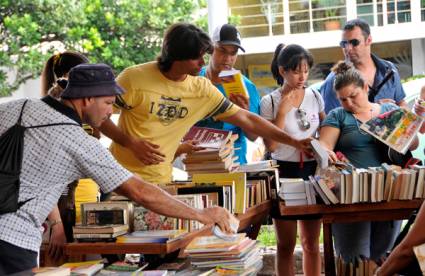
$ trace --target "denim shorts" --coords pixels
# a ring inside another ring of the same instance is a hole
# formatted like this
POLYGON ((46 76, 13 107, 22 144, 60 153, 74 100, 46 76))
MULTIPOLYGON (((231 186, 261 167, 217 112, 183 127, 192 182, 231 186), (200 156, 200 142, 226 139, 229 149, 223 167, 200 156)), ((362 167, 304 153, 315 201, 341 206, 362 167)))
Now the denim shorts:
POLYGON ((387 251, 391 250, 397 237, 400 232, 401 224, 401 219, 396 221, 372 221, 352 223, 336 223, 332 224, 332 231, 334 239, 334 244, 336 256, 341 255, 345 262, 352 262, 355 257, 363 256, 373 260, 377 260, 385 256, 387 251))

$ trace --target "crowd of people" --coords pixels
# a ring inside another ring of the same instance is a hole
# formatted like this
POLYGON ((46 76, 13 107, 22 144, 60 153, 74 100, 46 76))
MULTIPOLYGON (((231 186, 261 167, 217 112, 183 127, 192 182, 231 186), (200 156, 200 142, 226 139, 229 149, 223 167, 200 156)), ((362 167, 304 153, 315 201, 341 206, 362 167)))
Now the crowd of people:
MULTIPOLYGON (((328 151, 332 161, 337 161, 336 151, 342 152, 357 169, 380 165, 383 160, 372 137, 360 130, 359 124, 387 111, 406 106, 405 96, 396 67, 371 52, 372 37, 369 26, 364 20, 355 19, 345 23, 340 44, 346 60, 338 62, 327 77, 319 91, 306 86, 309 72, 313 65, 313 55, 299 44, 277 45, 271 65, 271 72, 279 87, 261 99, 256 87, 247 77, 243 78, 249 97, 241 95, 226 97, 219 74, 223 70, 233 69, 239 50, 244 51, 238 30, 231 24, 218 25, 211 38, 195 25, 184 23, 177 23, 169 27, 164 36, 161 51, 156 61, 131 66, 115 77, 111 68, 104 64, 91 64, 88 58, 78 52, 68 51, 54 55, 46 62, 42 76, 41 99, 17 100, 0 105, 0 140, 16 122, 25 127, 24 136, 25 143, 19 180, 18 209, 13 212, 3 212, 0 205, 0 275, 27 270, 37 266, 37 256, 41 242, 41 226, 47 217, 52 229, 49 252, 54 257, 61 256, 63 244, 72 241, 72 227, 75 223, 76 212, 75 189, 83 190, 84 201, 96 201, 99 187, 103 195, 114 191, 160 214, 173 217, 197 220, 205 224, 216 224, 229 233, 235 217, 222 207, 215 207, 199 210, 182 203, 156 186, 172 181, 172 165, 175 158, 182 154, 200 150, 195 141, 180 142, 193 125, 229 130, 238 134, 235 156, 242 165, 247 162, 247 139, 252 140, 262 137, 267 150, 278 163, 281 177, 308 179, 308 175, 314 175, 317 165, 311 153, 310 141, 317 138, 328 151), (97 141, 101 133, 113 140, 110 149, 105 148, 97 141), (118 124, 112 123, 110 116, 114 111, 120 113, 118 124), (205 65, 205 55, 210 55, 209 63, 205 65)), ((277 209, 271 212, 276 231, 277 245, 276 271, 278 275, 294 275, 294 249, 299 224, 304 259, 303 266, 305 275, 320 275, 321 267, 319 240, 321 224, 320 217, 312 216, 300 220, 281 217, 277 209)), ((400 221, 376 222, 367 222, 333 225, 336 253, 347 260, 359 255, 375 260, 381 260, 392 247, 400 229, 400 221)), ((413 257, 412 246, 425 242, 421 237, 420 226, 425 215, 422 207, 419 213, 417 225, 377 272, 380 275, 392 275, 405 261, 392 255, 402 255, 407 259, 413 257)), ((425 110, 418 100, 414 111, 422 114, 425 110)), ((418 144, 416 139, 410 146, 412 151, 418 144)))

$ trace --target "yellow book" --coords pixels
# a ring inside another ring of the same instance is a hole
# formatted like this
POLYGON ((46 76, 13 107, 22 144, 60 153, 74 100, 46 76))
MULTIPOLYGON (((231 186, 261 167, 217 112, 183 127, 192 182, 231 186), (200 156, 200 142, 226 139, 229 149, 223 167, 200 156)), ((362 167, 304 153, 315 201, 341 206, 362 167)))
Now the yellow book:
POLYGON ((249 94, 244 82, 242 73, 238 70, 234 69, 230 70, 227 70, 220 72, 219 77, 222 81, 222 85, 227 96, 228 98, 231 94, 235 94, 235 95, 239 94, 243 95, 248 98, 249 98, 249 94))

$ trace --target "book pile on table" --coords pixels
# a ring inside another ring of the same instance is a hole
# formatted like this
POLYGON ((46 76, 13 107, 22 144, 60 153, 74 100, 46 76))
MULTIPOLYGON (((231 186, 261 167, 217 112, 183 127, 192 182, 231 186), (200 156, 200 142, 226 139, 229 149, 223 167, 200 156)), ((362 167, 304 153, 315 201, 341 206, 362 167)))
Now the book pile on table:
POLYGON ((262 256, 257 245, 255 240, 251 240, 244 234, 235 234, 232 240, 227 240, 221 239, 215 236, 209 236, 197 237, 188 245, 184 252, 188 254, 192 266, 197 269, 205 269, 218 268, 224 271, 225 270, 227 274, 238 275, 255 275, 262 268, 262 256))
POLYGON ((182 140, 185 141, 196 141, 198 142, 197 146, 205 148, 187 155, 183 161, 185 168, 189 175, 197 173, 226 172, 234 171, 240 165, 235 161, 234 152, 234 143, 238 136, 230 131, 207 128, 199 127, 192 127, 182 140))
POLYGON ((333 204, 376 203, 374 202, 387 202, 395 200, 406 200, 421 199, 425 198, 425 166, 419 165, 412 165, 405 169, 395 165, 389 165, 384 162, 381 166, 365 168, 355 168, 351 166, 341 167, 331 166, 325 169, 318 170, 315 176, 310 176, 310 181, 303 181, 295 179, 281 182, 281 190, 279 194, 287 206, 304 205, 315 204, 315 201, 328 205, 333 204))
POLYGON ((116 237, 127 233, 131 227, 130 226, 130 217, 132 216, 133 206, 131 202, 105 202, 85 203, 81 204, 81 213, 82 223, 73 227, 73 235, 74 239, 83 242, 108 241, 114 241, 116 237))
POLYGON ((118 243, 165 243, 180 239, 188 232, 185 230, 152 230, 150 231, 137 231, 118 237, 116 241, 118 243))
POLYGON ((375 275, 376 269, 377 271, 378 265, 374 261, 363 257, 358 257, 354 258, 349 262, 345 262, 341 256, 339 256, 336 261, 336 276, 371 276, 375 275))

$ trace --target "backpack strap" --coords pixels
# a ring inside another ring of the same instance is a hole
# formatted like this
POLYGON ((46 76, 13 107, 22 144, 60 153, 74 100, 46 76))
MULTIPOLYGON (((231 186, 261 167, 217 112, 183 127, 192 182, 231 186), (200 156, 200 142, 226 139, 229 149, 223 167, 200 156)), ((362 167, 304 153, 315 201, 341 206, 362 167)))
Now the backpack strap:
POLYGON ((54 126, 67 125, 71 125, 81 127, 79 124, 73 123, 53 123, 51 124, 47 124, 32 126, 24 127, 27 129, 31 129, 47 127, 54 126))
POLYGON ((272 117, 274 117, 274 102, 271 92, 270 95, 271 101, 272 113, 272 117))
POLYGON ((21 108, 20 114, 18 120, 16 124, 21 125, 23 111, 27 102, 28 102, 28 99, 26 99, 23 104, 21 108))

